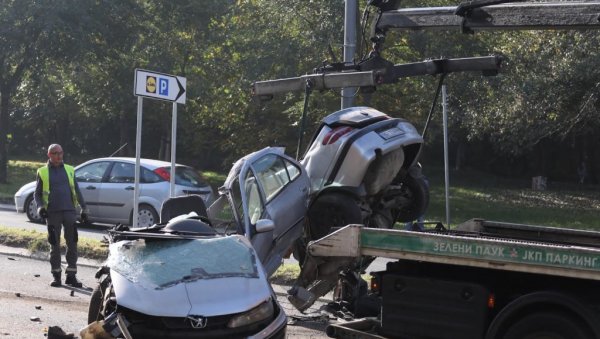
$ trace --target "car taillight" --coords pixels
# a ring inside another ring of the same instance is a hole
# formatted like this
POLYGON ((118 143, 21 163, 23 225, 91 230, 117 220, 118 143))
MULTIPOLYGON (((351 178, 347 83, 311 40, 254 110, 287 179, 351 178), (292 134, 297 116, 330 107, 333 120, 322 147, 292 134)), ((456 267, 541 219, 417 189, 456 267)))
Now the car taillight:
POLYGON ((323 145, 327 145, 335 143, 339 138, 346 134, 347 134, 353 130, 353 128, 346 126, 342 126, 335 128, 328 132, 323 139, 322 144, 323 145))
POLYGON ((162 168, 158 168, 153 171, 155 173, 160 176, 160 177, 166 181, 170 181, 170 171, 168 168, 164 168, 164 167, 162 168))

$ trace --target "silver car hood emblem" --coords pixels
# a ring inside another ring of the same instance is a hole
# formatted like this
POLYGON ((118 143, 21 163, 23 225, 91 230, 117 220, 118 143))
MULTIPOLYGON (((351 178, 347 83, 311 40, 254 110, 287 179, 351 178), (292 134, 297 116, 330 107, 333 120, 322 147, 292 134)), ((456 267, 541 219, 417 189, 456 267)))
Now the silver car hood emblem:
POLYGON ((192 315, 187 316, 188 321, 189 320, 192 327, 192 328, 201 329, 206 327, 207 325, 207 318, 202 316, 192 315))

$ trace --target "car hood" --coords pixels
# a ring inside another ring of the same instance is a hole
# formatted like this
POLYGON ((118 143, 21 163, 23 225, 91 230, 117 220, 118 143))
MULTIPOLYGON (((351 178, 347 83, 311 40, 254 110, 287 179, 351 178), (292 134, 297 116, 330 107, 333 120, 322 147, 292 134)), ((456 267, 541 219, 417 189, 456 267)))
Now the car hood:
POLYGON ((28 193, 35 190, 36 184, 35 180, 34 182, 30 182, 22 186, 15 194, 15 196, 19 196, 25 193, 28 193))
POLYGON ((171 239, 147 240, 142 239, 122 241, 110 245, 110 254, 106 264, 111 268, 111 276, 118 305, 149 315, 175 317, 185 317, 189 315, 211 316, 238 313, 250 310, 271 297, 271 289, 261 266, 253 249, 243 236, 233 236, 178 240, 171 239))

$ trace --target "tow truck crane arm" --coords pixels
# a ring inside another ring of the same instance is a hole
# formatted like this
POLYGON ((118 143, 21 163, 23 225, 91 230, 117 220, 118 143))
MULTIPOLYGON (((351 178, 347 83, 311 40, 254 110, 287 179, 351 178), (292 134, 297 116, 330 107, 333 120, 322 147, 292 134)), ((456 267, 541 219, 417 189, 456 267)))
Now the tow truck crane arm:
POLYGON ((525 30, 548 29, 587 29, 600 27, 600 2, 583 2, 579 3, 569 2, 535 3, 506 3, 488 6, 489 3, 498 3, 498 1, 472 1, 453 7, 410 8, 382 11, 375 27, 376 32, 384 32, 390 29, 400 30, 449 29, 461 29, 465 32, 472 32, 482 30, 525 30))

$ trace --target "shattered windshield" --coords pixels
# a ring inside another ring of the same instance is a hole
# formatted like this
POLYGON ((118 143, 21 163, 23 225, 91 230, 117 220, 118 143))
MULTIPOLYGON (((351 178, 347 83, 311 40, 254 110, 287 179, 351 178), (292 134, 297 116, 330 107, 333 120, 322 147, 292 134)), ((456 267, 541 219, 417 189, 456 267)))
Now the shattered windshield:
POLYGON ((107 264, 130 281, 149 289, 163 289, 184 282, 190 282, 202 279, 212 279, 228 277, 235 277, 258 278, 256 259, 252 250, 237 236, 227 236, 207 239, 157 239, 140 239, 129 241, 121 241, 110 245, 110 254, 107 264))

